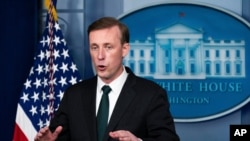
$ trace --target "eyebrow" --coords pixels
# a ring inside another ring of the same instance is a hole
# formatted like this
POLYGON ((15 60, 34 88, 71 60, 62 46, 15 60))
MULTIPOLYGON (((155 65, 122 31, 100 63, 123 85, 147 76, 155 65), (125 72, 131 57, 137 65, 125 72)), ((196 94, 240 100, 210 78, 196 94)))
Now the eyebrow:
MULTIPOLYGON (((103 44, 101 45, 112 45, 112 43, 107 42, 103 44)), ((89 45, 93 46, 91 45, 97 45, 98 47, 98 44, 96 43, 92 43, 89 45)))

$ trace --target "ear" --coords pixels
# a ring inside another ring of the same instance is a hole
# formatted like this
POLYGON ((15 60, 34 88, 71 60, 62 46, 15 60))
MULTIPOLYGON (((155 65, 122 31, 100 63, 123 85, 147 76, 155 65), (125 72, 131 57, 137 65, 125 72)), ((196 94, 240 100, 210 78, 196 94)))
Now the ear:
POLYGON ((123 52, 122 56, 124 57, 129 53, 130 49, 130 44, 128 43, 124 43, 122 47, 123 52))

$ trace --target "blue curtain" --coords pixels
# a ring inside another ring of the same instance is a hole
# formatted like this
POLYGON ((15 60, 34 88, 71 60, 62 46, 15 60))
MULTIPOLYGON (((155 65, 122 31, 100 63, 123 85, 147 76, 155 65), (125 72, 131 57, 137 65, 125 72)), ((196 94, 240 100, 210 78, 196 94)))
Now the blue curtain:
POLYGON ((32 65, 35 48, 37 43, 38 27, 39 20, 38 17, 40 1, 36 0, 27 0, 23 1, 17 0, 2 0, 0 6, 0 15, 1 19, 0 30, 1 37, 0 38, 0 66, 1 64, 0 75, 1 81, 0 88, 0 121, 1 129, 0 136, 1 140, 6 141, 12 140, 12 136, 14 128, 17 104, 23 84, 28 76, 29 70, 32 65))

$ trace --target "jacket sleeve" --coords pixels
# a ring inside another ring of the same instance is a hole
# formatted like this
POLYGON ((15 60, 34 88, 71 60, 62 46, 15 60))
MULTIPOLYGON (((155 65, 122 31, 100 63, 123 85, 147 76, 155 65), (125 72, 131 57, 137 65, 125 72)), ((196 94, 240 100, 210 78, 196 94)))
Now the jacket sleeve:
POLYGON ((68 123, 69 124, 67 116, 68 112, 67 105, 67 93, 65 93, 63 98, 61 102, 60 103, 59 109, 56 111, 54 117, 52 119, 49 127, 52 132, 54 132, 54 131, 58 126, 62 126, 63 128, 62 132, 58 135, 57 141, 63 141, 70 140, 69 129, 68 123))
POLYGON ((163 89, 159 88, 154 95, 156 95, 153 97, 148 110, 147 122, 148 130, 148 134, 149 138, 141 139, 144 141, 179 141, 179 138, 177 134, 176 133, 173 119, 169 109, 170 107, 168 100, 166 91, 163 89))

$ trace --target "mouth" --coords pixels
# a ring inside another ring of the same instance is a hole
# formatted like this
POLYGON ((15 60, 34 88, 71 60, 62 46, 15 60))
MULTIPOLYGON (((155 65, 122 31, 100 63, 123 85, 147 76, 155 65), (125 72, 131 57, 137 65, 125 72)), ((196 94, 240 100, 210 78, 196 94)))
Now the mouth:
POLYGON ((102 65, 98 65, 97 67, 99 71, 104 71, 106 68, 106 66, 102 65))

